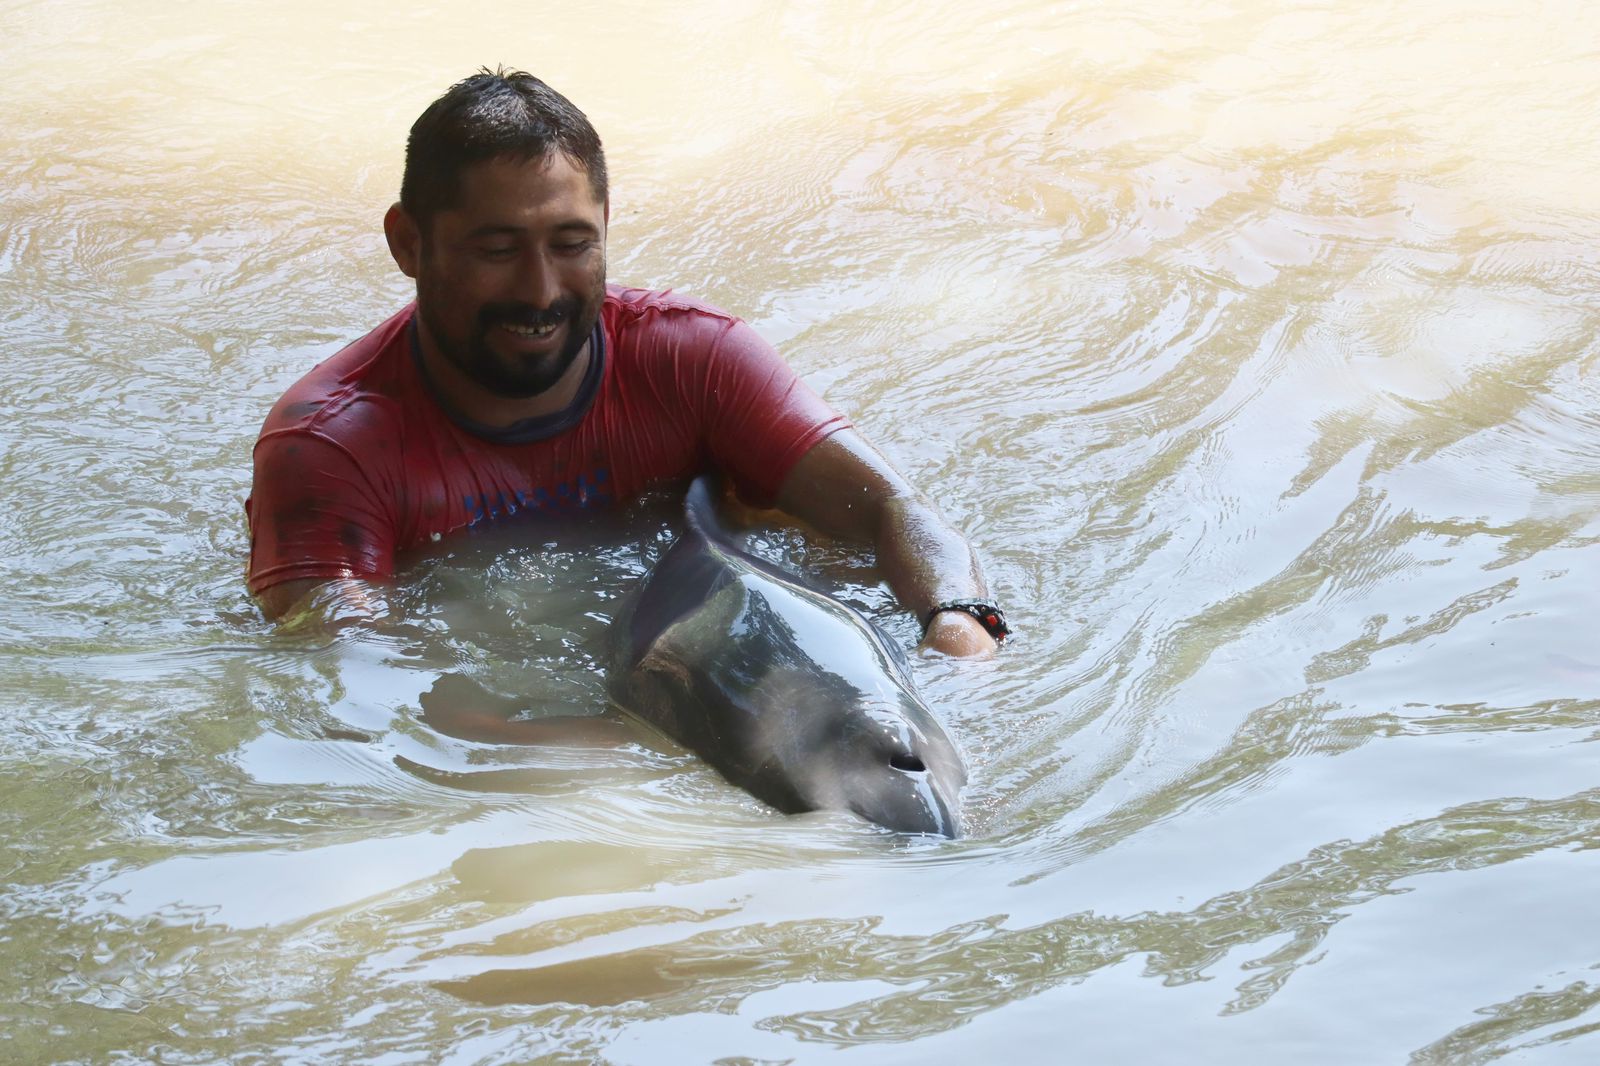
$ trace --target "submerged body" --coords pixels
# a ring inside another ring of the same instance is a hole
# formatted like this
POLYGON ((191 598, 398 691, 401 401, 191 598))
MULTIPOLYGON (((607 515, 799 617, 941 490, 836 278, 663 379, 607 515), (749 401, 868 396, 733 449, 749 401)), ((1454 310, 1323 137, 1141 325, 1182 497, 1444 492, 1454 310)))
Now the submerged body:
POLYGON ((687 501, 688 529, 650 573, 617 622, 618 645, 611 675, 612 693, 625 709, 705 759, 730 781, 787 814, 820 809, 848 810, 896 831, 957 836, 960 832, 959 791, 967 776, 959 754, 911 685, 903 653, 861 615, 733 546, 718 525, 708 484, 704 477, 692 485, 687 501))

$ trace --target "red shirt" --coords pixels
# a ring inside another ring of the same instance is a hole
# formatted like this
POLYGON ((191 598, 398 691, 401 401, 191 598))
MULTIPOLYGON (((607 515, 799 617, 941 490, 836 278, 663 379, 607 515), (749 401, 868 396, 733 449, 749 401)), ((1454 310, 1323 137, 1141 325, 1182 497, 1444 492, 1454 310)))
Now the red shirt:
POLYGON ((391 576, 397 553, 469 526, 528 511, 558 512, 628 501, 653 484, 684 479, 711 467, 726 473, 743 499, 769 505, 795 462, 824 437, 848 426, 740 319, 674 294, 609 286, 596 332, 596 357, 571 409, 515 428, 517 443, 491 438, 493 431, 456 422, 437 402, 414 355, 411 305, 309 372, 280 399, 268 416, 254 450, 254 487, 245 505, 251 533, 249 584, 252 594, 289 580, 391 576))

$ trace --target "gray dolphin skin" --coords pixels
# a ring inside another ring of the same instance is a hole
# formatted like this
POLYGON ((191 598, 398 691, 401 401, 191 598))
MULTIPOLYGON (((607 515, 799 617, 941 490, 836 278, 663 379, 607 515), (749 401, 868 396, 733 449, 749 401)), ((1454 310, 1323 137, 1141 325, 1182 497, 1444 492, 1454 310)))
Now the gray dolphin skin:
POLYGON ((730 781, 781 811, 846 810, 895 831, 956 837, 961 831, 959 794, 967 775, 960 755, 912 686, 904 653, 862 615, 736 547, 717 519, 711 481, 702 477, 691 485, 686 501, 687 528, 631 596, 614 623, 616 645, 608 679, 613 697, 622 708, 698 755, 730 781))

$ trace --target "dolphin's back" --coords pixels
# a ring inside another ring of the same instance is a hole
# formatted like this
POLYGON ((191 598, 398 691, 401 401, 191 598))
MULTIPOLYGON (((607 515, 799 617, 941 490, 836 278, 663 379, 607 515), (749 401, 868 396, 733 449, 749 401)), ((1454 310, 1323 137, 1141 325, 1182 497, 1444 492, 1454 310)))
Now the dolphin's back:
MULTIPOLYGON (((802 578, 741 549, 737 538, 722 521, 716 507, 716 481, 702 475, 691 482, 684 500, 685 530, 647 576, 629 613, 628 642, 634 663, 674 625, 699 611, 731 582, 743 579, 747 585, 763 586, 769 581, 803 598, 815 598, 814 606, 854 616, 854 612, 809 586, 802 578)), ((891 657, 904 658, 902 653, 870 626, 863 626, 872 637, 880 642, 891 657)))

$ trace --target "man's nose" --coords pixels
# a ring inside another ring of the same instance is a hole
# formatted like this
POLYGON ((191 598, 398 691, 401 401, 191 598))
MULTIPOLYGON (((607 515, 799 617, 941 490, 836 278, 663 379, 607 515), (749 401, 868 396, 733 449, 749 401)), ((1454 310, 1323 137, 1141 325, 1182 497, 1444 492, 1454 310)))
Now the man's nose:
POLYGON ((517 299, 542 310, 549 308, 561 295, 559 276, 554 264, 543 250, 534 249, 525 256, 517 277, 517 299))

